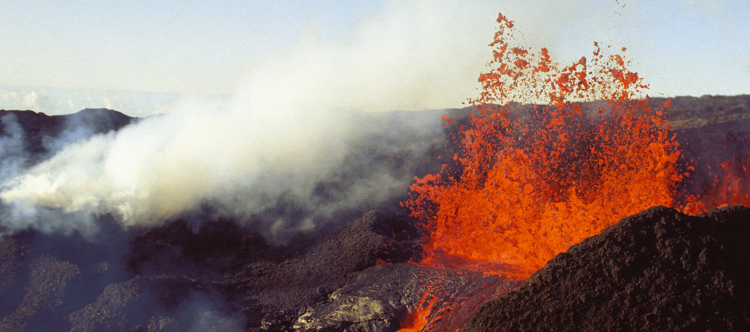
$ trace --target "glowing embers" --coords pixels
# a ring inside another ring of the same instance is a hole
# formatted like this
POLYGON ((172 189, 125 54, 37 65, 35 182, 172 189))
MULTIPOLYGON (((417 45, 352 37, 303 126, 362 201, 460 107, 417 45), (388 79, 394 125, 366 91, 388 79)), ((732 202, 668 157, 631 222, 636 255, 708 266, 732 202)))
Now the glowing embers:
POLYGON ((566 67, 553 62, 545 48, 538 55, 522 48, 510 46, 513 24, 500 14, 498 21, 500 25, 492 44, 494 57, 490 64, 491 70, 478 78, 483 88, 480 97, 471 101, 478 109, 469 119, 447 119, 449 128, 456 132, 451 143, 457 147, 456 167, 445 166, 441 172, 418 179, 411 189, 411 199, 403 203, 413 216, 423 221, 429 230, 427 262, 436 262, 439 252, 477 262, 507 264, 507 270, 494 272, 506 273, 513 278, 524 279, 544 265, 550 258, 626 216, 656 205, 672 206, 675 189, 684 176, 676 167, 680 154, 675 138, 668 135, 662 109, 652 110, 645 101, 637 100, 645 86, 636 73, 630 71, 620 55, 605 56, 597 44, 591 59, 584 58, 566 67), (597 100, 601 103, 582 103, 597 100))

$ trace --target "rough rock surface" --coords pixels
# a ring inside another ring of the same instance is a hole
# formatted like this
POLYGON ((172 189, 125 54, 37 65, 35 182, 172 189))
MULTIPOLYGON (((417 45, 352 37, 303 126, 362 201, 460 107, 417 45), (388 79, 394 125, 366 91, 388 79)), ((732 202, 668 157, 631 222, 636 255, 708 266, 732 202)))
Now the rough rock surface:
POLYGON ((416 310, 422 310, 425 314, 426 323, 424 327, 431 331, 458 331, 475 310, 488 299, 501 296, 519 285, 520 281, 511 281, 502 276, 483 274, 475 271, 442 269, 412 264, 381 264, 359 273, 356 281, 330 294, 328 301, 315 307, 307 307, 293 324, 293 329, 301 331, 374 331, 382 332, 395 331, 405 326, 416 310))
MULTIPOLYGON (((49 256, 44 255, 35 259, 30 265, 28 290, 16 310, 0 320, 0 331, 24 331, 32 321, 32 315, 38 320, 50 321, 54 319, 50 312, 62 304, 61 299, 67 283, 71 278, 80 273, 76 266, 68 262, 63 262, 49 256)), ((38 326, 32 326, 31 330, 38 330, 38 326)))
POLYGON ((750 255, 750 208, 731 206, 715 210, 696 216, 688 216, 666 207, 655 207, 633 216, 625 218, 597 235, 587 239, 554 258, 516 290, 499 299, 488 302, 467 323, 466 331, 750 331, 750 270, 747 265, 750 255))
POLYGON ((259 234, 230 221, 214 221, 197 227, 183 220, 178 220, 161 227, 142 232, 114 232, 110 240, 94 244, 79 236, 52 236, 33 231, 3 237, 0 241, 0 313, 0 331, 233 331, 352 331, 393 332, 402 327, 404 319, 417 309, 425 309, 429 301, 442 309, 429 312, 433 330, 456 330, 482 302, 511 290, 519 283, 475 272, 437 269, 406 262, 421 254, 420 232, 410 218, 373 211, 349 223, 318 236, 300 236, 287 245, 270 245, 259 234))
MULTIPOLYGON (((402 263, 421 253, 420 233, 409 218, 373 211, 324 235, 300 236, 288 245, 270 245, 256 232, 230 221, 214 221, 195 228, 186 221, 178 220, 156 229, 132 233, 114 230, 117 239, 94 244, 79 236, 46 235, 32 230, 0 238, 0 331, 181 331, 187 329, 229 331, 292 330, 294 322, 308 310, 336 300, 332 294, 362 280, 361 273, 369 268, 387 266, 409 270, 415 268, 409 264, 378 264, 383 262, 402 263)), ((413 293, 380 295, 377 303, 392 301, 403 303, 398 309, 372 319, 365 298, 350 307, 364 312, 351 311, 334 323, 319 326, 355 326, 364 324, 361 318, 390 322, 386 326, 376 323, 369 327, 363 326, 359 331, 393 331, 398 328, 398 321, 419 298, 413 293)), ((380 283, 391 282, 396 290, 402 281, 392 277, 405 275, 381 275, 380 283)))
POLYGON ((198 280, 206 288, 225 297, 228 311, 241 311, 247 319, 247 328, 251 330, 289 330, 303 308, 326 302, 330 294, 356 280, 357 273, 375 265, 379 262, 405 262, 421 251, 418 232, 410 219, 380 213, 373 211, 335 231, 322 237, 313 239, 302 237, 295 239, 287 246, 275 246, 267 244, 261 237, 232 223, 215 222, 208 224, 197 234, 193 235, 185 225, 177 224, 150 232, 134 241, 130 265, 132 271, 146 275, 182 275, 198 280))

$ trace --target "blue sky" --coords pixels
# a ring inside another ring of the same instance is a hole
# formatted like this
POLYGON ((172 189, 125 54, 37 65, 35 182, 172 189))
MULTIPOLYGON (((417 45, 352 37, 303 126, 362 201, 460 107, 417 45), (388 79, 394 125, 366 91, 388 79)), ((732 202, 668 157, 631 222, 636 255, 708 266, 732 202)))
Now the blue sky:
POLYGON ((358 108, 365 104, 397 109, 413 109, 457 106, 471 95, 491 49, 486 46, 490 41, 498 11, 514 20, 528 47, 547 47, 559 62, 570 62, 592 53, 594 41, 628 49, 624 54, 651 87, 651 96, 720 94, 727 95, 750 93, 750 5, 747 1, 643 0, 490 1, 486 0, 445 1, 290 1, 195 1, 191 0, 149 1, 15 1, 1 0, 0 13, 0 86, 57 87, 201 94, 235 94, 249 86, 263 87, 262 92, 278 97, 291 92, 272 89, 291 87, 311 95, 367 93, 355 100, 338 97, 320 102, 358 108), (312 87, 321 72, 334 77, 316 84, 328 84, 337 77, 346 83, 324 91, 312 87), (316 67, 295 77, 295 66, 316 67), (396 102, 370 102, 395 97, 396 102))
POLYGON ((0 5, 0 18, 4 23, 0 29, 3 39, 0 54, 1 84, 43 85, 178 92, 229 93, 247 66, 270 51, 292 47, 305 22, 318 21, 322 34, 335 39, 367 11, 376 10, 377 2, 353 4, 348 1, 193 1, 187 0, 155 1, 30 1, 0 5))

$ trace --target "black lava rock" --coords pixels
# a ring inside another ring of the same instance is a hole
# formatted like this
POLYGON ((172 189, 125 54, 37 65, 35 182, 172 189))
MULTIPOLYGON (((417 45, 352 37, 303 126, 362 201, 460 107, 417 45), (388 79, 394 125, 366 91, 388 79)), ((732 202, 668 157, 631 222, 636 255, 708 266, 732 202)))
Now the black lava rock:
POLYGON ((655 207, 633 216, 625 218, 598 235, 589 238, 556 256, 519 288, 503 297, 486 303, 467 323, 466 331, 746 331, 750 330, 750 274, 748 266, 750 251, 750 207, 729 206, 696 216, 689 216, 665 207, 655 207))

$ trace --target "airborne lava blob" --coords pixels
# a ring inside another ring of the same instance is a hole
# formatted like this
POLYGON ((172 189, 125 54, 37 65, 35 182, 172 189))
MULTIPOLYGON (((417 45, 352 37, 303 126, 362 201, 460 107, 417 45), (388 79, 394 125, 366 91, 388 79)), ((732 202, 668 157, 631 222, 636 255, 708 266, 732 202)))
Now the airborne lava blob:
POLYGON ((628 63, 619 55, 610 55, 597 44, 593 56, 565 66, 553 62, 545 48, 537 54, 521 47, 513 47, 513 22, 500 14, 497 20, 499 27, 491 44, 494 58, 489 64, 491 69, 478 77, 483 89, 479 98, 471 101, 478 110, 467 119, 444 119, 455 134, 452 144, 458 145, 454 167, 444 165, 442 172, 419 178, 411 188, 411 199, 403 204, 411 214, 424 222, 429 231, 427 263, 435 263, 446 255, 474 263, 505 264, 501 267, 482 267, 524 280, 558 253, 605 228, 620 219, 655 205, 674 206, 676 189, 685 175, 678 166, 680 156, 679 145, 667 130, 663 111, 669 104, 653 109, 640 98, 647 87, 638 75, 627 68, 628 63))

